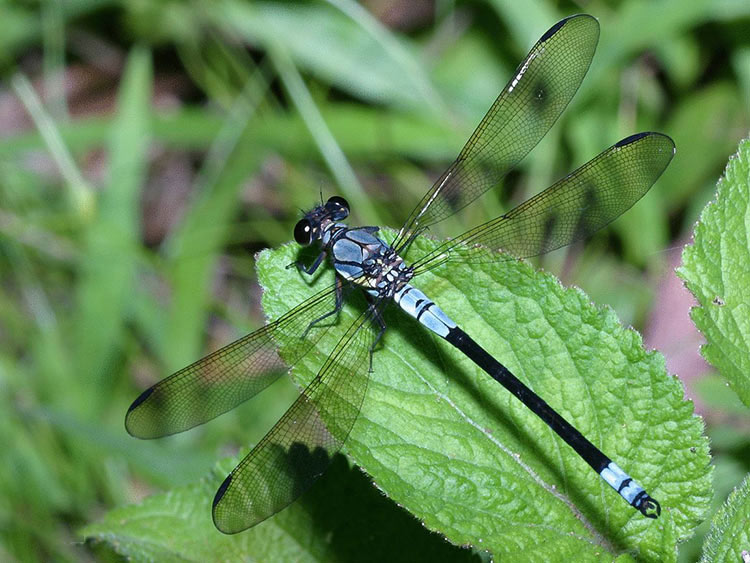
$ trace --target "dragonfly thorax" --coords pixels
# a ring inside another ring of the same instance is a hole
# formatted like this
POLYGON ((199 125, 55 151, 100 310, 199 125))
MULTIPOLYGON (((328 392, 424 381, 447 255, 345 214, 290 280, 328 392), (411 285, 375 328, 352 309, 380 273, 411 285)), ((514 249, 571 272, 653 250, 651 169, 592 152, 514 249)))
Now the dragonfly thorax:
POLYGON ((413 278, 413 269, 406 266, 402 258, 388 245, 376 236, 377 227, 334 230, 342 224, 338 224, 329 231, 334 231, 328 246, 335 269, 343 277, 367 289, 371 294, 380 298, 390 298, 413 278))

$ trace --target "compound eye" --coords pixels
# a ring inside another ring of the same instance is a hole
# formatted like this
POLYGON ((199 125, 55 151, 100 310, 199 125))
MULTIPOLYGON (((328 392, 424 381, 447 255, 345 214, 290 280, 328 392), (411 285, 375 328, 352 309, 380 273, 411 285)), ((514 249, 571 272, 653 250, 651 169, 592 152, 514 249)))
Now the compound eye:
POLYGON ((303 246, 307 246, 311 243, 313 234, 313 227, 308 219, 301 219, 296 225, 294 229, 294 237, 297 243, 303 246))
POLYGON ((327 202, 326 207, 330 208, 334 207, 336 212, 340 219, 342 219, 348 216, 350 208, 348 203, 343 197, 337 196, 332 196, 327 202))

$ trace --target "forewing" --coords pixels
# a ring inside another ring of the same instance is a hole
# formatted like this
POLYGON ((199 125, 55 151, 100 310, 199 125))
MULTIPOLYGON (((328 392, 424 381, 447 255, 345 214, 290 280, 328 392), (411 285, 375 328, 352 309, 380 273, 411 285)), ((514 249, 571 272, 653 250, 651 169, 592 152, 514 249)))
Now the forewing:
POLYGON ((544 191, 496 219, 479 226, 448 242, 414 264, 416 273, 435 267, 448 261, 481 262, 502 258, 494 251, 503 250, 518 258, 534 256, 556 249, 588 236, 610 223, 636 203, 650 188, 664 171, 673 157, 676 148, 671 138, 660 133, 646 132, 625 138, 544 191))
POLYGON ((180 432, 204 423, 229 410, 263 390, 309 351, 330 325, 324 321, 306 332, 311 322, 334 310, 336 305, 335 290, 333 286, 318 293, 293 309, 276 321, 230 344, 184 368, 147 389, 133 402, 126 415, 126 429, 131 435, 141 438, 156 438, 180 432), (284 361, 279 357, 278 348, 285 349, 284 361))
POLYGON ((254 449, 242 460, 221 485, 214 500, 213 515, 215 526, 224 533, 235 533, 251 527, 286 507, 307 489, 326 469, 346 439, 357 417, 366 392, 370 362, 370 352, 377 340, 380 329, 378 323, 374 321, 378 305, 373 305, 361 314, 337 344, 318 374, 284 415, 254 449))
POLYGON ((596 19, 588 15, 576 15, 562 20, 545 33, 527 55, 453 163, 435 183, 409 217, 393 245, 399 251, 412 234, 446 218, 471 202, 492 187, 534 147, 548 131, 568 104, 579 87, 590 65, 599 38, 599 26, 596 19))

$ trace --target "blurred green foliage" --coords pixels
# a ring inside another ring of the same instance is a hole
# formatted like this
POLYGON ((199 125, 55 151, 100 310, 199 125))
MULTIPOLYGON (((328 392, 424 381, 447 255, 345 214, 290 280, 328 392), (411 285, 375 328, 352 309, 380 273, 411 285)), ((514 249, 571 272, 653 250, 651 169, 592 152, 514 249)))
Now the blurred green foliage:
MULTIPOLYGON (((323 196, 341 192, 354 206, 354 223, 398 226, 432 181, 452 159, 529 47, 555 20, 583 10, 579 3, 538 0, 520 3, 509 0, 410 2, 392 0, 309 2, 90 0, 34 3, 6 0, 0 2, 0 407, 0 442, 4 445, 0 476, 0 560, 77 560, 89 552, 107 559, 103 548, 82 545, 76 530, 112 507, 141 499, 148 493, 196 481, 220 457, 260 438, 295 393, 290 383, 265 392, 262 399, 185 435, 148 444, 128 438, 121 424, 127 407, 140 390, 173 370, 262 324, 251 258, 257 250, 287 241, 300 212, 323 196)), ((640 130, 660 130, 675 138, 678 156, 648 196, 610 229, 585 245, 544 257, 543 266, 561 274, 565 283, 581 285, 596 302, 612 304, 624 322, 642 328, 648 323, 661 274, 670 267, 664 249, 684 244, 726 161, 750 126, 750 4, 745 0, 593 0, 584 9, 599 19, 603 35, 588 78, 559 123, 502 188, 445 225, 445 234, 455 234, 538 191, 622 137, 640 130)), ((709 419, 718 477, 716 507, 748 470, 748 426, 711 405, 709 419)), ((697 559, 701 541, 698 537, 680 550, 684 561, 697 559)))

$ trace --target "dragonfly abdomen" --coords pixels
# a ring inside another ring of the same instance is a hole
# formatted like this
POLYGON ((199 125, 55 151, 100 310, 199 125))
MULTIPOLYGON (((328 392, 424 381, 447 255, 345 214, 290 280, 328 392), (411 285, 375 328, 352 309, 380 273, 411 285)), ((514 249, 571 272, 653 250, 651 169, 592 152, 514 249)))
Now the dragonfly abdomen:
POLYGON ((446 338, 450 331, 458 325, 449 317, 431 300, 421 291, 410 284, 406 284, 405 286, 395 293, 393 298, 402 309, 411 316, 417 319, 420 323, 440 336, 446 338))
POLYGON ((599 474, 601 478, 628 502, 645 516, 656 519, 661 511, 659 503, 647 494, 643 487, 634 480, 547 403, 514 375, 459 327, 454 326, 444 338, 469 358, 478 366, 515 396, 530 410, 540 418, 584 460, 599 474))

